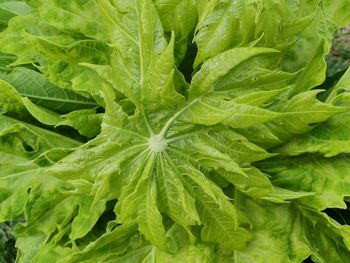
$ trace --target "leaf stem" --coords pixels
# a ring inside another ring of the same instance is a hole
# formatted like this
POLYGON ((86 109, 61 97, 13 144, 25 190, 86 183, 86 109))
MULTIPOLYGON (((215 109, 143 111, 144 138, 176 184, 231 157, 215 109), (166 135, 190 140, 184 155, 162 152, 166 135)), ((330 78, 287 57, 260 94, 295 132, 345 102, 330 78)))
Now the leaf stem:
POLYGON ((155 135, 155 133, 151 125, 150 124, 147 114, 144 109, 141 109, 142 113, 143 117, 144 115, 144 120, 148 131, 150 135, 151 136, 155 135))
POLYGON ((182 139, 186 139, 186 138, 194 136, 200 134, 207 132, 208 132, 208 129, 200 129, 202 130, 187 133, 177 136, 171 137, 166 141, 169 143, 171 143, 182 139))
POLYGON ((162 137, 166 137, 166 135, 170 127, 177 119, 178 118, 194 104, 198 102, 201 98, 200 96, 199 98, 197 98, 188 104, 175 114, 168 120, 164 126, 159 134, 162 137))

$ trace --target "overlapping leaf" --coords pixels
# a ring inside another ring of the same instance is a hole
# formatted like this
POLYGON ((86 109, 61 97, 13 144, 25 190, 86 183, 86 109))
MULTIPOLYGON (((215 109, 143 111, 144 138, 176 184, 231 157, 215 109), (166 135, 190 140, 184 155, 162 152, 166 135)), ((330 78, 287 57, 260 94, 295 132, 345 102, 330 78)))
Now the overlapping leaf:
MULTIPOLYGON (((349 112, 347 111, 342 114, 335 116, 326 122, 316 126, 311 132, 301 135, 279 148, 278 151, 284 154, 293 155, 298 155, 304 153, 312 153, 316 152, 324 154, 327 157, 350 152, 349 137, 349 112)), ((348 109, 349 105, 349 89, 350 85, 349 80, 350 74, 350 70, 348 70, 341 79, 328 98, 328 101, 332 101, 333 103, 348 109)))
POLYGON ((302 153, 319 152, 329 156, 348 152, 333 142, 347 127, 334 127, 347 120, 348 108, 347 82, 343 80, 333 91, 326 102, 318 100, 319 90, 310 90, 323 81, 325 66, 323 57, 328 51, 331 38, 337 27, 349 20, 343 8, 348 1, 339 1, 333 9, 327 1, 231 1, 141 0, 51 1, 29 0, 27 13, 16 12, 0 36, 1 63, 0 128, 0 221, 24 216, 24 222, 16 227, 18 262, 182 262, 300 262, 311 255, 315 262, 344 262, 349 256, 349 226, 337 223, 321 211, 328 208, 344 208, 349 194, 349 159, 347 154, 329 158, 314 155, 288 156, 302 153), (67 137, 68 133, 56 125, 71 126, 90 139, 74 135, 85 143, 67 137), (95 105, 104 107, 97 115, 95 105))

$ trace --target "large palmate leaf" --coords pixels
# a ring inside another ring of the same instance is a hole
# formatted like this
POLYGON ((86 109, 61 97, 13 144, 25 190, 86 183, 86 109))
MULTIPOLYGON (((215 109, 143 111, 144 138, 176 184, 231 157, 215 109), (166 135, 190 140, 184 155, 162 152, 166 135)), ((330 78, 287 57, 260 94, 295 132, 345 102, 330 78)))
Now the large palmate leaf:
POLYGON ((12 1, 26 7, 25 12, 15 10, 3 24, 4 28, 0 36, 0 221, 19 219, 14 232, 17 238, 17 262, 86 262, 169 262, 173 263, 254 262, 299 263, 309 257, 316 262, 346 262, 350 252, 349 225, 336 222, 323 211, 346 208, 350 192, 347 120, 349 115, 348 74, 334 87, 325 92, 316 88, 325 78, 325 57, 336 29, 350 20, 345 8, 350 1, 337 1, 333 7, 329 1, 277 0, 222 1, 184 0, 86 0, 80 1, 42 0, 12 1))

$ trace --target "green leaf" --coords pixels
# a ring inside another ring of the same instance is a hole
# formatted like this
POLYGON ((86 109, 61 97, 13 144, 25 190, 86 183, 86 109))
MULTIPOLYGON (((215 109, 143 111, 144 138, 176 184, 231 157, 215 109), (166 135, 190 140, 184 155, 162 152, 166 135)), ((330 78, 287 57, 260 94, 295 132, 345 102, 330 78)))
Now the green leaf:
POLYGON ((168 33, 174 32, 175 36, 175 44, 174 48, 176 65, 179 65, 183 60, 186 53, 188 47, 188 43, 191 39, 191 35, 190 35, 193 31, 196 24, 197 16, 197 12, 195 4, 192 0, 155 0, 155 7, 156 7, 165 32, 168 33))
POLYGON ((155 110, 167 106, 180 104, 184 98, 176 92, 174 84, 174 37, 172 37, 169 44, 165 40, 161 23, 155 8, 151 1, 133 1, 125 5, 118 1, 113 4, 105 0, 97 1, 110 28, 110 39, 113 50, 112 59, 112 70, 117 73, 109 77, 113 80, 114 87, 130 99, 135 105, 140 106, 148 110, 155 110))
POLYGON ((310 91, 298 94, 289 99, 285 99, 279 100, 276 104, 271 106, 270 110, 280 113, 281 117, 270 121, 266 123, 240 130, 240 132, 253 142, 254 142, 269 148, 283 143, 289 140, 295 135, 309 132, 313 127, 312 125, 325 121, 331 117, 346 111, 346 107, 339 107, 319 101, 315 96, 321 91, 317 90, 310 91))
POLYGON ((33 33, 38 31, 42 34, 52 34, 57 33, 53 29, 49 27, 43 29, 41 33, 37 27, 29 26, 34 24, 40 24, 41 28, 44 27, 39 18, 39 17, 32 14, 29 14, 25 16, 17 16, 11 19, 8 26, 0 35, 0 47, 1 52, 12 54, 17 56, 17 60, 11 65, 18 65, 30 63, 34 62, 35 58, 37 54, 34 47, 28 44, 23 35, 23 31, 27 30, 33 33))
POLYGON ((196 29, 196 34, 194 40, 198 47, 198 51, 194 65, 196 67, 205 60, 218 54, 234 46, 246 41, 250 30, 253 25, 254 11, 254 7, 241 1, 221 1, 223 2, 213 1, 208 4, 207 8, 200 11, 200 19, 196 29))
POLYGON ((234 206, 231 205, 220 189, 215 186, 211 182, 206 180, 201 174, 192 172, 191 174, 186 174, 183 180, 185 180, 187 189, 194 195, 196 196, 196 202, 197 208, 201 221, 204 225, 201 232, 202 241, 207 241, 216 242, 220 244, 222 248, 230 250, 235 249, 241 249, 245 247, 246 243, 250 238, 249 232, 245 229, 240 227, 237 218, 237 212, 234 206))
POLYGON ((296 155, 304 153, 313 153, 317 152, 322 154, 326 157, 334 156, 343 153, 350 153, 349 134, 350 129, 349 124, 349 116, 348 107, 350 101, 348 97, 349 93, 349 84, 350 70, 348 70, 333 89, 327 99, 328 102, 331 102, 336 105, 343 106, 346 111, 345 113, 334 116, 327 121, 318 125, 311 131, 295 138, 277 149, 281 154, 296 155))
POLYGON ((349 195, 350 185, 350 181, 347 175, 349 174, 349 161, 348 157, 342 156, 331 158, 323 158, 315 156, 306 156, 302 157, 285 159, 278 159, 264 162, 259 167, 270 175, 273 184, 284 188, 299 192, 301 191, 314 193, 312 196, 304 197, 297 200, 297 202, 314 208, 320 211, 330 207, 346 208, 346 204, 344 202, 344 198, 349 195))
MULTIPOLYGON (((19 16, 12 19, 7 29, 2 32, 0 40, 1 51, 16 55, 18 59, 11 65, 20 65, 30 63, 40 63, 40 69, 48 78, 51 82, 59 86, 74 90, 87 97, 92 96, 96 97, 100 95, 99 88, 101 80, 93 71, 84 67, 77 65, 81 62, 98 63, 106 63, 109 59, 110 49, 104 42, 94 39, 82 38, 81 33, 77 28, 78 33, 72 33, 61 31, 41 18, 40 14, 31 14, 24 16, 19 16)), ((92 27, 87 26, 87 30, 92 29, 92 27)), ((103 29, 98 32, 104 33, 103 29)), ((81 26, 80 22, 77 26, 81 26)))
POLYGON ((63 259, 57 259, 63 262, 71 263, 78 262, 89 262, 96 259, 100 260, 104 260, 104 258, 107 258, 110 253, 117 254, 122 254, 124 249, 123 242, 127 241, 131 236, 135 235, 137 228, 135 222, 129 222, 117 227, 111 231, 102 236, 98 239, 87 246, 81 251, 72 253, 63 259), (118 246, 113 245, 117 241, 118 246))
POLYGON ((309 90, 314 87, 323 83, 325 79, 326 65, 324 57, 329 53, 332 41, 331 41, 338 28, 334 21, 331 18, 328 13, 319 6, 319 1, 310 1, 310 3, 304 5, 306 9, 315 14, 313 21, 310 24, 301 34, 301 35, 285 53, 282 63, 282 68, 285 70, 294 72, 300 70, 300 71, 295 81, 295 92, 297 93, 309 90))
POLYGON ((195 200, 185 189, 179 177, 177 171, 167 159, 163 156, 158 156, 159 159, 157 163, 156 172, 157 185, 158 187, 159 202, 161 210, 166 212, 174 221, 179 223, 184 227, 197 224, 200 222, 195 205, 195 200))
POLYGON ((194 75, 191 83, 190 92, 190 98, 194 98, 214 89, 214 85, 222 78, 226 75, 232 70, 241 64, 255 57, 276 53, 277 51, 272 49, 262 48, 257 48, 249 47, 247 48, 235 48, 222 53, 215 57, 206 61, 199 71, 194 75))
POLYGON ((62 125, 66 125, 74 128, 79 131, 80 134, 87 137, 91 138, 96 136, 96 135, 100 133, 101 127, 102 118, 102 114, 96 113, 96 110, 92 109, 89 109, 85 110, 77 110, 67 114, 60 116, 64 119, 62 122, 62 118, 60 122, 55 125, 59 126, 62 125))
POLYGON ((330 102, 336 105, 343 106, 347 106, 350 101, 349 95, 350 93, 349 84, 350 86, 350 68, 348 68, 336 85, 333 87, 328 97, 327 98, 327 102, 330 102))
POLYGON ((278 113, 245 104, 236 103, 234 100, 226 100, 219 96, 209 95, 201 99, 180 117, 180 120, 193 123, 207 125, 213 125, 221 123, 234 128, 246 128, 258 124, 266 122, 279 117, 278 113))
POLYGON ((338 27, 343 27, 348 25, 350 21, 349 9, 349 5, 350 3, 348 0, 342 1, 334 1, 327 0, 323 1, 323 7, 327 13, 327 14, 331 16, 333 20, 337 23, 338 27))
POLYGON ((47 125, 55 125, 61 121, 59 114, 56 114, 56 113, 36 105, 33 103, 32 103, 30 99, 24 97, 23 99, 22 97, 22 102, 26 108, 31 114, 34 117, 42 123, 46 124, 47 125))
POLYGON ((35 2, 35 7, 38 8, 40 15, 44 21, 60 30, 81 33, 87 37, 102 40, 105 38, 104 33, 104 28, 101 17, 98 7, 95 2, 90 0, 86 1, 76 2, 53 0, 45 1, 41 0, 39 1, 28 1, 33 4, 35 2))
POLYGON ((17 113, 21 113, 25 111, 25 108, 21 101, 21 97, 20 96, 12 86, 8 83, 6 81, 0 80, 0 89, 1 93, 0 98, 1 103, 0 110, 1 108, 1 113, 12 112, 17 113))
MULTIPOLYGON (((94 137, 100 132, 101 120, 101 116, 95 112, 97 110, 78 110, 70 112, 69 114, 62 115, 38 105, 54 103, 61 100, 59 107, 67 109, 75 107, 79 107, 82 105, 75 104, 76 100, 72 100, 75 98, 79 100, 80 96, 70 91, 67 92, 52 85, 46 86, 47 85, 39 86, 42 89, 37 89, 33 87, 34 83, 37 85, 42 78, 38 72, 39 77, 30 82, 23 82, 27 85, 20 85, 16 83, 23 94, 21 94, 12 86, 6 82, 0 80, 0 87, 3 91, 0 97, 4 102, 2 105, 2 111, 6 113, 14 114, 22 118, 28 117, 28 112, 37 120, 44 124, 53 126, 66 125, 73 127, 79 131, 81 135, 89 137, 94 137), (29 98, 38 103, 38 104, 33 103, 29 98), (71 99, 66 97, 71 96, 71 99), (48 94, 54 94, 51 96, 48 94), (66 98, 62 98, 63 95, 66 98)), ((81 103, 90 102, 86 99, 82 97, 81 103)))
POLYGON ((20 219, 15 231, 18 263, 55 262, 109 263, 140 262, 224 262, 301 262, 309 257, 316 262, 348 262, 350 247, 350 230, 346 208, 350 199, 348 129, 350 97, 347 72, 336 87, 321 86, 329 90, 322 94, 316 89, 325 79, 326 65, 324 59, 337 28, 347 22, 347 0, 333 2, 320 0, 212 0, 95 0, 38 0, 16 1, 0 0, 0 132, 0 221, 20 219))
POLYGON ((311 131, 305 134, 299 136, 290 141, 286 144, 278 148, 277 151, 282 154, 293 155, 299 155, 305 153, 320 153, 327 157, 331 157, 343 153, 350 153, 350 135, 349 137, 350 125, 349 127, 350 116, 348 112, 344 114, 338 115, 332 118, 326 122, 321 124, 317 126, 311 131))
POLYGON ((331 261, 340 263, 346 261, 349 256, 349 251, 346 245, 346 241, 349 231, 348 226, 342 226, 322 213, 318 213, 307 209, 301 206, 287 205, 279 205, 257 202, 241 197, 239 202, 241 207, 251 220, 255 230, 251 241, 246 249, 242 251, 238 251, 231 254, 224 253, 220 253, 217 260, 221 262, 265 262, 265 258, 273 258, 276 263, 289 262, 301 262, 310 255, 315 262, 327 262, 331 261), (259 213, 259 217, 254 216, 259 213))
POLYGON ((285 128, 288 132, 297 134, 308 131, 310 129, 309 124, 313 124, 319 122, 326 121, 329 117, 342 112, 346 110, 344 108, 338 107, 321 102, 317 100, 316 95, 321 91, 317 90, 301 93, 293 97, 288 101, 284 104, 280 103, 280 105, 277 110, 283 112, 286 117, 284 120, 285 128))
POLYGON ((307 4, 300 4, 295 1, 273 1, 269 0, 263 1, 252 1, 248 2, 243 0, 236 1, 228 0, 223 1, 212 1, 208 3, 205 1, 198 1, 199 21, 196 28, 196 33, 194 40, 198 47, 198 51, 194 65, 196 67, 204 61, 219 54, 233 47, 255 45, 273 48, 280 50, 288 48, 290 44, 296 39, 294 36, 303 31, 313 19, 312 13, 317 5, 317 1, 311 1, 307 4))
POLYGON ((152 244, 156 245, 161 250, 167 251, 166 241, 165 236, 165 231, 162 220, 162 217, 157 207, 157 189, 156 182, 150 178, 147 187, 147 191, 146 195, 140 202, 140 206, 137 219, 138 220, 140 232, 145 235, 146 239, 150 240, 152 244))
POLYGON ((0 127, 1 175, 0 179, 1 197, 1 210, 0 221, 11 219, 21 214, 28 200, 28 190, 38 184, 38 177, 41 173, 44 167, 49 165, 61 159, 72 151, 76 147, 80 145, 80 143, 71 139, 55 133, 27 124, 5 116, 0 116, 0 127))
POLYGON ((14 55, 3 53, 0 52, 0 75, 1 77, 6 74, 6 73, 9 69, 8 70, 8 66, 16 60, 16 57, 14 55))
POLYGON ((0 5, 0 24, 8 25, 7 24, 8 22, 12 17, 20 15, 25 15, 31 12, 32 10, 27 4, 22 1, 3 1, 0 5))

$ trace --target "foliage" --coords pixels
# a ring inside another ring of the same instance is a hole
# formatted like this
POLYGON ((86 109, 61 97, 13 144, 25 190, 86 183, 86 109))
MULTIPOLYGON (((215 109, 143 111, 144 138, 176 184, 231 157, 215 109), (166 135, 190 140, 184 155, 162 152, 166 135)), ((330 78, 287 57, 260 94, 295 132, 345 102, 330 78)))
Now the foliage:
POLYGON ((309 257, 315 262, 346 262, 350 256, 350 226, 348 221, 338 221, 329 216, 331 209, 345 210, 350 196, 350 69, 346 72, 340 81, 325 92, 316 88, 324 82, 326 74, 325 56, 329 53, 332 40, 338 29, 350 22, 350 0, 211 0, 76 0, 72 1, 50 0, 4 1, 0 3, 0 23, 3 29, 0 35, 0 222, 24 218, 15 229, 18 262, 86 262, 204 262, 301 262, 309 257))

